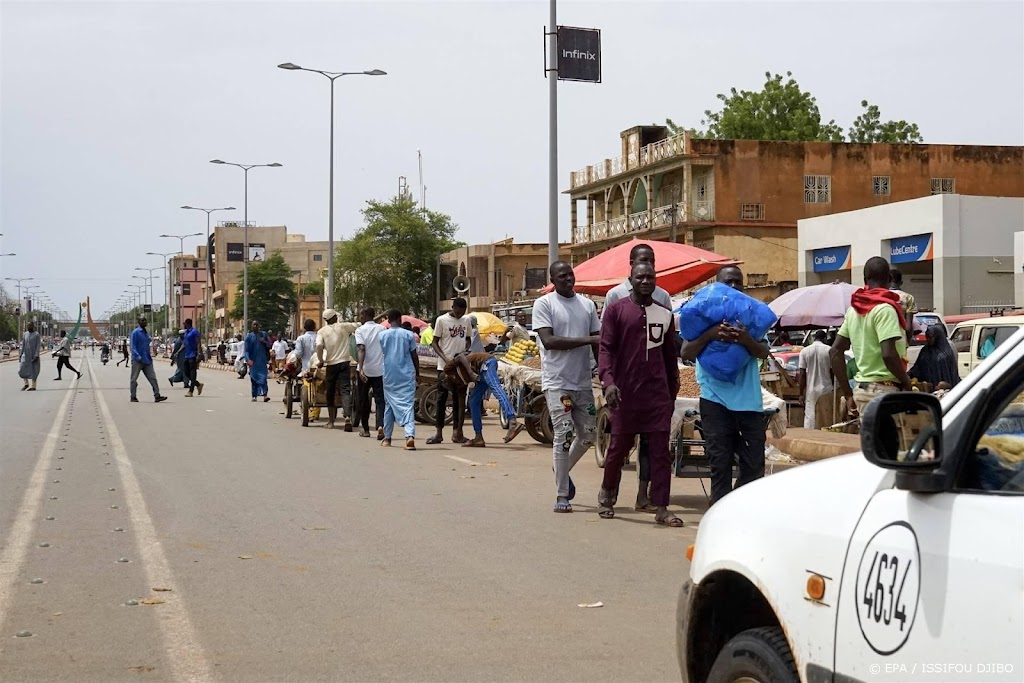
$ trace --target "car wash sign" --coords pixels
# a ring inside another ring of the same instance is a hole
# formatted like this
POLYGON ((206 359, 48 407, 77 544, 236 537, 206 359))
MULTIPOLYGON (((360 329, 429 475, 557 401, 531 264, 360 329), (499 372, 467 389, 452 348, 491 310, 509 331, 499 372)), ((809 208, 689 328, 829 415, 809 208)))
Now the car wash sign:
POLYGON ((812 252, 812 262, 813 272, 826 272, 848 270, 851 268, 851 246, 846 246, 818 249, 812 252))
POLYGON ((600 30, 565 26, 559 26, 557 30, 557 43, 558 59, 556 67, 559 80, 579 81, 595 83, 601 83, 601 41, 600 30))
POLYGON ((933 260, 933 234, 923 234, 890 240, 890 262, 894 264, 933 260))

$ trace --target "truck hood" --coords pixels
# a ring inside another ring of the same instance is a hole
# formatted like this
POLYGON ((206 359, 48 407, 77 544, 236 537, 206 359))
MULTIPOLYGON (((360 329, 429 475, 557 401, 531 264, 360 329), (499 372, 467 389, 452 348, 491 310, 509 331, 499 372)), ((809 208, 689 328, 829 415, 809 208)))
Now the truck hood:
POLYGON ((691 578, 697 583, 710 572, 723 568, 738 571, 749 577, 763 576, 771 564, 778 568, 780 557, 789 557, 802 568, 838 579, 841 574, 847 543, 863 510, 876 491, 893 486, 893 472, 872 465, 858 452, 798 467, 758 480, 731 493, 713 506, 700 522, 691 569, 691 578))

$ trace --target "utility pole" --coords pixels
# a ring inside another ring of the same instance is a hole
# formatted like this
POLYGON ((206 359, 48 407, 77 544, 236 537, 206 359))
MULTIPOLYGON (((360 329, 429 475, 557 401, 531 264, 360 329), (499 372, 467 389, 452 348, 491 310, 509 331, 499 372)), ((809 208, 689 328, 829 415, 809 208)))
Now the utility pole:
POLYGON ((548 265, 558 260, 559 237, 558 218, 558 115, 557 96, 558 74, 557 23, 556 0, 549 0, 548 54, 549 104, 549 148, 548 209, 549 216, 548 245, 548 265))

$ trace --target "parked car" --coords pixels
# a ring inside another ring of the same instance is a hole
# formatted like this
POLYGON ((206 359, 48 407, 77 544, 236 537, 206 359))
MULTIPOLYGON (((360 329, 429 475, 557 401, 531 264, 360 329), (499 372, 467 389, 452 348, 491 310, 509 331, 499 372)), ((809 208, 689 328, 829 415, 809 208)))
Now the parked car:
POLYGON ((906 392, 884 394, 869 405, 862 416, 862 452, 795 468, 746 485, 717 502, 701 520, 695 544, 687 549, 690 570, 679 596, 677 614, 677 653, 683 681, 866 681, 915 679, 914 670, 931 672, 927 680, 1020 680, 1020 635, 1024 629, 1024 612, 1020 607, 1020 578, 1024 573, 1024 415, 1024 330, 1017 330, 941 401, 928 393, 906 392))
POLYGON ((941 325, 945 329, 946 324, 942 316, 935 312, 920 312, 914 314, 913 326, 910 345, 923 345, 926 340, 925 334, 928 328, 934 325, 941 325))
POLYGON ((989 317, 959 323, 950 336, 950 340, 957 352, 959 373, 962 379, 976 368, 983 360, 1008 339, 1024 324, 1024 315, 1017 316, 989 317))

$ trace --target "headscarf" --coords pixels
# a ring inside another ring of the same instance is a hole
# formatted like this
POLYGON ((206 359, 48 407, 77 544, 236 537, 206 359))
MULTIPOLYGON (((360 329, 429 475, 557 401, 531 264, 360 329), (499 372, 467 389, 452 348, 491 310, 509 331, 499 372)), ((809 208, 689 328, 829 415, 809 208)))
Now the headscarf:
POLYGON ((935 324, 929 327, 926 331, 927 344, 922 348, 917 361, 909 373, 911 377, 929 383, 934 386, 941 382, 946 382, 955 387, 960 381, 959 371, 957 365, 957 353, 946 337, 945 330, 942 325, 935 324))

